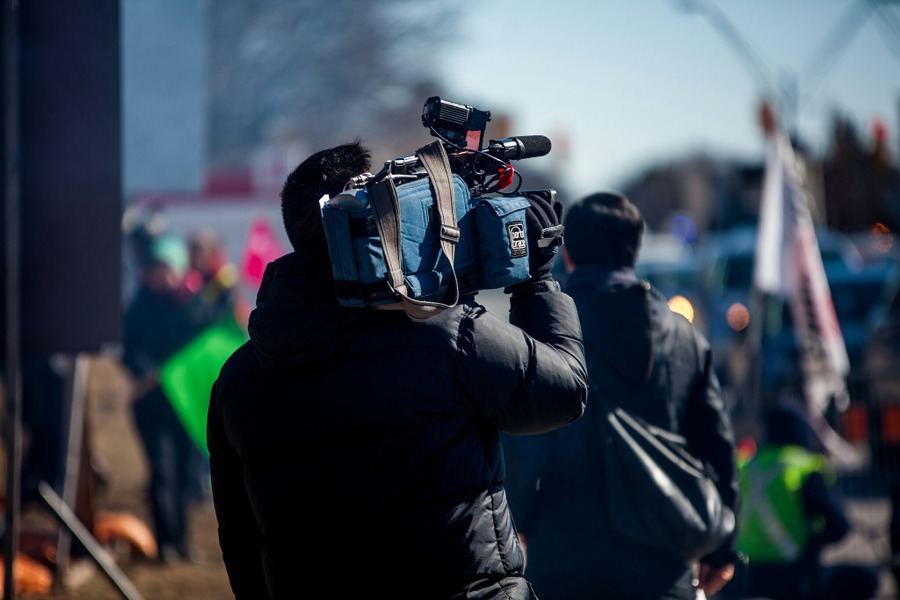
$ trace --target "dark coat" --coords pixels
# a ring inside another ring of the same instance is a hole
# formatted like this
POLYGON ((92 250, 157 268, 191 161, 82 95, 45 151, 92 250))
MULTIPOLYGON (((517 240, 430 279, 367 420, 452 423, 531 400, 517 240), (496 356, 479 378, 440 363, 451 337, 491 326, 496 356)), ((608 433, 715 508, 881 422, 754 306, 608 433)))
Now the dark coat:
POLYGON ((126 310, 124 317, 123 348, 123 364, 133 376, 139 377, 150 371, 158 370, 165 361, 173 355, 199 331, 199 327, 192 319, 187 299, 176 294, 159 292, 142 285, 138 289, 133 300, 126 310))
POLYGON ((573 301, 563 293, 549 292, 515 300, 509 323, 471 301, 423 321, 412 321, 401 311, 339 307, 321 265, 291 253, 268 266, 250 323, 251 340, 228 359, 212 391, 208 427, 213 493, 224 560, 236 598, 298 598, 317 588, 341 597, 440 598, 532 598, 522 574, 523 561, 504 491, 504 464, 498 431, 537 433, 560 428, 581 416, 588 391, 579 324, 573 301))
MULTIPOLYGON (((155 537, 162 556, 177 552, 187 556, 189 552, 187 541, 187 522, 190 498, 199 484, 202 468, 202 456, 189 437, 171 403, 158 382, 144 387, 145 382, 138 381, 139 389, 143 388, 132 404, 135 424, 145 450, 149 468, 148 495, 155 537)), ((203 324, 194 319, 188 298, 180 292, 159 292, 142 285, 125 313, 123 364, 135 378, 158 374, 159 369, 200 331, 203 324)))
MULTIPOLYGON (((508 483, 510 503, 527 541, 527 576, 544 599, 593 598, 694 598, 688 565, 671 561, 646 547, 641 547, 612 531, 605 493, 608 483, 602 464, 601 436, 602 398, 613 399, 649 423, 685 436, 693 453, 714 468, 719 478, 718 488, 726 504, 735 510, 740 492, 733 435, 729 417, 712 367, 709 345, 686 319, 670 311, 663 296, 635 279, 632 272, 616 272, 594 267, 582 267, 573 272, 567 282, 567 291, 576 302, 581 320, 590 379, 590 404, 583 418, 571 426, 543 437, 504 438, 508 457, 508 483)), ((733 557, 734 538, 706 561, 720 566, 733 557)))

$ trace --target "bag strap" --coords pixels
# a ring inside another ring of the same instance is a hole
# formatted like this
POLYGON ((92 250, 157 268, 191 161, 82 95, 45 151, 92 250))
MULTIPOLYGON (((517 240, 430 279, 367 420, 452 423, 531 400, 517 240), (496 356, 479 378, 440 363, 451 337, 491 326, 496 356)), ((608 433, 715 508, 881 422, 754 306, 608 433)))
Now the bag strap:
POLYGON ((440 140, 419 149, 416 153, 426 170, 434 192, 442 252, 449 262, 451 274, 452 297, 448 303, 411 298, 402 272, 401 226, 399 202, 395 182, 388 176, 369 187, 376 226, 381 239, 386 269, 386 279, 391 289, 400 296, 403 307, 409 317, 421 321, 456 305, 459 298, 459 287, 454 265, 456 244, 461 236, 457 223, 452 174, 446 152, 440 140))

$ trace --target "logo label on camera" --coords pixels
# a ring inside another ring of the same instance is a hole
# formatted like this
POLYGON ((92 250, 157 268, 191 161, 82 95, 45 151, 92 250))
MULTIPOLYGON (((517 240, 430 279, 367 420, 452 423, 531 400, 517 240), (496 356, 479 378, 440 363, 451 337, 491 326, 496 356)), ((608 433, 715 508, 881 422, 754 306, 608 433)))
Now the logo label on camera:
POLYGON ((523 257, 527 255, 527 245, 523 221, 515 221, 506 224, 509 241, 510 253, 513 258, 519 257, 523 257))

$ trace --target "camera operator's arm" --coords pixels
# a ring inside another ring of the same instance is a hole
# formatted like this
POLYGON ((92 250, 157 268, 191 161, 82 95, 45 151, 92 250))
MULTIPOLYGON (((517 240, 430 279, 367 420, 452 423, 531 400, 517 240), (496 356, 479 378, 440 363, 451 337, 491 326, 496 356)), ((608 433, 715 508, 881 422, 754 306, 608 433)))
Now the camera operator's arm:
POLYGON ((526 213, 531 279, 506 289, 511 296, 510 324, 492 320, 487 314, 473 320, 472 339, 474 343, 463 371, 463 382, 475 398, 487 399, 479 407, 500 430, 515 434, 541 433, 558 428, 580 417, 584 409, 587 393, 587 377, 580 324, 574 301, 562 291, 549 273, 560 239, 553 239, 549 245, 544 242, 558 234, 562 208, 551 192, 526 193, 533 205, 526 213), (542 238, 541 233, 548 230, 552 233, 542 238))
POLYGON ((535 419, 534 424, 510 422, 501 423, 503 429, 512 433, 535 433, 542 429, 542 414, 556 403, 561 389, 571 393, 577 392, 582 412, 587 398, 588 376, 585 363, 580 324, 574 302, 569 296, 559 291, 558 284, 550 280, 551 290, 520 296, 514 293, 511 301, 510 322, 524 332, 524 342, 529 346, 529 363, 521 389, 525 398, 512 399, 519 404, 519 410, 526 407, 535 419))
POLYGON ((514 300, 513 325, 478 306, 461 324, 459 344, 462 357, 458 364, 457 375, 472 410, 498 430, 514 434, 538 434, 557 429, 579 418, 584 410, 587 394, 587 380, 580 325, 573 301, 568 295, 558 291, 545 291, 514 300))
POLYGON ((530 335, 529 343, 533 344, 532 378, 526 382, 529 400, 541 402, 532 407, 537 416, 545 406, 540 399, 551 396, 563 382, 559 380, 560 372, 565 379, 571 375, 565 372, 567 367, 584 390, 581 400, 583 406, 587 392, 587 377, 579 318, 574 302, 569 296, 561 293, 559 284, 552 278, 551 269, 563 240, 562 216, 563 208, 552 190, 524 192, 532 206, 525 211, 528 236, 529 268, 532 279, 507 289, 511 294, 510 322, 530 335), (557 363, 560 359, 565 363, 565 367, 557 363))

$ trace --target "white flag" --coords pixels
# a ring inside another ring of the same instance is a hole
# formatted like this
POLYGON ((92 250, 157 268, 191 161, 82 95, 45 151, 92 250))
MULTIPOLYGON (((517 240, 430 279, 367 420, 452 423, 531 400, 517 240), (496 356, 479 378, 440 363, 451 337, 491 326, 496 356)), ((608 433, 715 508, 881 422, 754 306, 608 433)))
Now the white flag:
POLYGON ((808 193, 804 185, 804 165, 794 153, 789 140, 779 131, 769 136, 769 147, 763 189, 753 282, 758 290, 784 298, 789 303, 798 348, 806 398, 813 407, 823 411, 832 399, 846 403, 846 377, 849 372, 849 360, 830 292, 809 207, 808 193))

